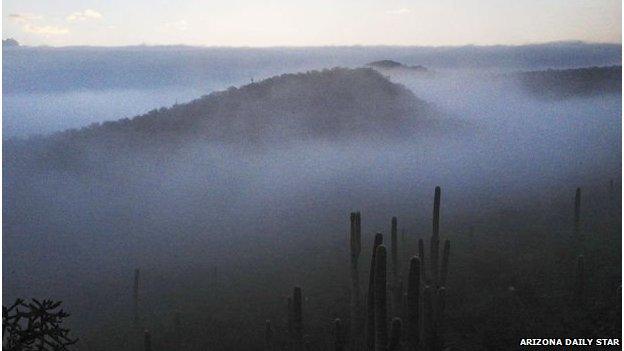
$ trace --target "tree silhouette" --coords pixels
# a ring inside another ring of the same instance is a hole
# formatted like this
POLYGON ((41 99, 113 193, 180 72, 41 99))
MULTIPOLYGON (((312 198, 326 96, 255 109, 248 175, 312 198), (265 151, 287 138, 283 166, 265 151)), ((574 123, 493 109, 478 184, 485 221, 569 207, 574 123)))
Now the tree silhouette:
POLYGON ((3 335, 3 350, 16 350, 23 351, 32 350, 47 351, 68 350, 68 346, 75 344, 78 340, 69 337, 69 329, 62 327, 63 320, 70 315, 62 310, 64 309, 57 310, 61 304, 61 301, 43 300, 41 302, 33 298, 31 302, 26 302, 22 299, 18 299, 9 307, 3 306, 3 317, 2 321, 3 335))

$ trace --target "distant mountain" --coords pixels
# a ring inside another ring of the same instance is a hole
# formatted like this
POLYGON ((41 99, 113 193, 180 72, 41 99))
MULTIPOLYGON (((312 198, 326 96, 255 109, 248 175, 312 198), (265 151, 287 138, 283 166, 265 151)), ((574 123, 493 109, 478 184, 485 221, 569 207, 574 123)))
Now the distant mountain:
POLYGON ((367 66, 378 69, 388 70, 395 69, 403 69, 423 72, 429 71, 425 67, 420 65, 412 66, 405 65, 396 61, 390 60, 381 60, 379 61, 374 61, 367 64, 367 66))
POLYGON ((591 44, 574 42, 511 46, 471 46, 449 47, 371 46, 244 48, 169 46, 90 47, 86 46, 54 47, 24 46, 17 50, 6 50, 2 60, 4 93, 38 93, 95 90, 162 88, 193 87, 203 89, 245 84, 252 76, 257 79, 274 76, 286 72, 299 72, 337 66, 352 67, 383 58, 391 58, 396 61, 418 63, 433 72, 448 69, 495 69, 523 71, 573 67, 619 65, 622 61, 621 44, 591 44))
POLYGON ((605 94, 620 94, 622 87, 622 73, 621 66, 610 66, 606 67, 594 67, 571 69, 524 72, 517 74, 524 89, 531 94, 541 98, 550 99, 557 99, 578 97, 585 96, 593 96, 605 94))
POLYGON ((20 45, 18 41, 14 39, 10 38, 6 39, 3 39, 2 42, 2 47, 4 48, 13 47, 17 47, 20 45))
POLYGON ((286 74, 240 87, 212 93, 188 103, 175 105, 169 108, 162 108, 134 118, 96 124, 77 130, 70 130, 45 137, 7 142, 5 147, 7 159, 20 158, 42 163, 52 162, 56 165, 73 166, 83 159, 101 160, 121 154, 134 153, 152 149, 162 153, 190 142, 211 142, 238 145, 265 145, 306 140, 344 141, 353 138, 383 138, 408 137, 435 124, 435 113, 427 104, 401 85, 391 82, 373 69, 367 68, 352 69, 334 68, 334 69, 295 74, 286 74), (29 150, 24 158, 21 152, 29 150))

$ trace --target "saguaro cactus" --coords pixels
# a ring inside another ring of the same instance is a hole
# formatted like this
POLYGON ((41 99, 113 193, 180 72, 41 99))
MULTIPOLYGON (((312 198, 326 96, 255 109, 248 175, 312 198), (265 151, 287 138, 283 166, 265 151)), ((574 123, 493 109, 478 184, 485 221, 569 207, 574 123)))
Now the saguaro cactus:
POLYGON ((139 325, 139 276, 140 272, 138 268, 136 268, 134 274, 133 296, 133 319, 135 326, 135 327, 139 325))
POLYGON ((151 345, 151 336, 149 331, 145 329, 144 334, 144 350, 146 351, 150 351, 152 350, 151 345))
POLYGON ((385 246, 381 245, 377 247, 376 253, 374 275, 374 309, 375 331, 375 351, 386 351, 388 346, 387 313, 387 297, 386 293, 387 281, 387 256, 385 246))
POLYGON ((395 317, 392 321, 390 339, 387 350, 390 351, 394 351, 398 350, 400 346, 402 323, 401 319, 397 317, 395 317))
POLYGON ((609 182, 608 191, 608 208, 607 206, 609 216, 614 217, 616 216, 616 209, 617 205, 616 200, 616 194, 614 180, 610 178, 609 182))
POLYGON ((392 217, 391 222, 391 259, 392 267, 391 265, 392 273, 391 279, 393 285, 396 284, 399 273, 398 247, 397 219, 396 217, 392 217))
POLYGON ((443 337, 444 323, 444 316, 445 300, 446 290, 443 286, 438 289, 437 294, 437 301, 435 309, 435 324, 434 333, 433 337, 435 350, 442 350, 444 343, 443 337))
POLYGON ((301 345, 303 338, 303 327, 302 304, 302 291, 300 287, 294 287, 293 292, 293 313, 293 334, 294 340, 297 345, 301 345))
POLYGON ((376 255, 377 249, 383 242, 383 236, 380 232, 375 235, 374 241, 369 274, 369 285, 367 297, 367 310, 366 333, 366 344, 369 350, 373 350, 375 346, 375 320, 374 281, 375 271, 376 255))
POLYGON ((395 317, 403 318, 405 310, 404 309, 405 304, 404 303, 404 284, 402 280, 399 280, 396 286, 394 293, 394 304, 395 308, 394 311, 395 317))
POLYGON ((426 350, 435 350, 435 325, 434 306, 432 293, 432 289, 430 286, 426 286, 423 292, 423 306, 424 310, 423 327, 423 339, 426 350))
POLYGON ((408 280, 407 297, 407 330, 406 330, 408 341, 412 349, 416 349, 420 342, 420 326, 419 319, 420 289, 421 261, 417 256, 410 259, 410 267, 408 280))
POLYGON ((448 271, 449 258, 450 250, 450 241, 447 239, 444 244, 442 262, 440 276, 440 281, 439 285, 442 286, 446 286, 446 282, 448 271))
POLYGON ((358 212, 353 212, 351 216, 350 245, 351 271, 351 284, 350 319, 350 331, 352 346, 355 349, 360 348, 359 342, 359 338, 361 334, 362 316, 362 308, 359 278, 358 262, 361 251, 361 214, 358 212))
POLYGON ((401 310, 401 301, 403 293, 400 284, 400 275, 398 241, 397 218, 392 216, 391 223, 391 266, 390 289, 390 294, 392 298, 390 306, 391 316, 396 316, 401 310))
POLYGON ((434 199, 433 218, 432 234, 430 243, 431 247, 431 261, 430 265, 431 273, 431 281, 437 284, 439 278, 438 274, 439 266, 438 268, 439 254, 439 232, 440 212, 441 190, 438 185, 435 189, 434 199))
POLYGON ((345 347, 344 336, 344 334, 342 330, 341 320, 340 319, 336 319, 335 318, 333 327, 334 341, 334 350, 337 351, 343 351, 345 347))
POLYGON ((422 238, 418 240, 418 250, 419 254, 418 256, 420 260, 421 274, 421 278, 423 281, 427 281, 427 278, 425 266, 425 253, 424 242, 422 238))
POLYGON ((582 240, 581 225, 581 188, 577 188, 576 191, 575 195, 574 214, 574 233, 577 240, 582 240))

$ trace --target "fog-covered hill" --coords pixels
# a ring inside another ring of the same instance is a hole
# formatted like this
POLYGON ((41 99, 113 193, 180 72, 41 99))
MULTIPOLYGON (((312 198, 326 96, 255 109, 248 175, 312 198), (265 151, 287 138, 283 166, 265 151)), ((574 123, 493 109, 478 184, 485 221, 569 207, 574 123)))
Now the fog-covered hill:
POLYGON ((278 143, 309 141, 347 141, 354 138, 407 138, 420 131, 432 130, 439 123, 432 108, 403 86, 391 82, 373 69, 365 68, 356 69, 334 68, 334 69, 295 74, 286 74, 236 88, 232 87, 224 91, 215 92, 185 104, 177 104, 169 108, 161 108, 136 117, 93 124, 87 127, 23 140, 11 140, 6 143, 5 157, 8 162, 19 160, 21 165, 40 167, 83 168, 87 161, 101 165, 112 159, 144 153, 151 155, 167 153, 191 143, 224 143, 236 146, 265 146, 278 143))
POLYGON ((573 69, 559 70, 553 70, 524 72, 519 74, 522 85, 526 91, 537 97, 544 98, 569 98, 587 96, 596 96, 604 94, 620 94, 622 87, 622 71, 621 66, 609 66, 607 67, 589 67, 573 69))
POLYGON ((427 68, 421 65, 409 66, 411 65, 405 65, 399 62, 391 60, 384 60, 374 61, 367 64, 367 66, 377 69, 382 70, 405 70, 410 71, 424 72, 428 71, 427 68))

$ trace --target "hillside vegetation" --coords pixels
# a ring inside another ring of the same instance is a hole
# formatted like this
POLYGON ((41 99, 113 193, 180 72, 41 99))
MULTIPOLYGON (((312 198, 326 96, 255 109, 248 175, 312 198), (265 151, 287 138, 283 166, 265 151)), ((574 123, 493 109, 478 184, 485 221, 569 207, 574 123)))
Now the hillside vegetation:
POLYGON ((621 93, 622 80, 621 79, 622 73, 621 66, 609 66, 607 67, 592 67, 572 69, 524 72, 519 75, 522 84, 525 90, 534 95, 544 98, 553 98, 557 99, 578 97, 583 96, 597 96, 603 94, 614 94, 621 93))

